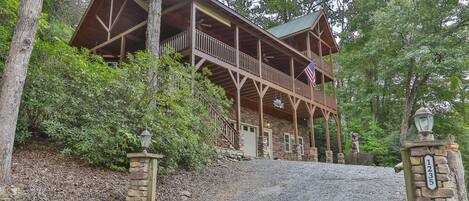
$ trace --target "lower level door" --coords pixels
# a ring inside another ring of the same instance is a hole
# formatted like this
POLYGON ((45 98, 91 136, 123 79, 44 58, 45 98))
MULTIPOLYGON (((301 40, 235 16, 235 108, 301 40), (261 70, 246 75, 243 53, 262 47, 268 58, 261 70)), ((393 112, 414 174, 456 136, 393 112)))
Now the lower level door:
POLYGON ((245 155, 253 157, 256 157, 257 155, 257 139, 256 128, 252 126, 244 125, 242 125, 242 134, 244 137, 244 146, 243 150, 245 155))

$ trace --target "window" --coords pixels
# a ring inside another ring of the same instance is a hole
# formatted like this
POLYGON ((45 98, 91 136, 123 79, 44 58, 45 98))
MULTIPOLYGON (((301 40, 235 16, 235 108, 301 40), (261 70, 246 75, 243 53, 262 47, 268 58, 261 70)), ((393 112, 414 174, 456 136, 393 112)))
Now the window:
POLYGON ((304 144, 303 137, 299 137, 298 139, 299 141, 300 151, 301 155, 304 155, 304 144))
POLYGON ((284 133, 284 149, 286 153, 291 153, 291 137, 289 133, 284 133))
POLYGON ((264 143, 266 147, 269 147, 270 145, 269 132, 264 132, 264 143))

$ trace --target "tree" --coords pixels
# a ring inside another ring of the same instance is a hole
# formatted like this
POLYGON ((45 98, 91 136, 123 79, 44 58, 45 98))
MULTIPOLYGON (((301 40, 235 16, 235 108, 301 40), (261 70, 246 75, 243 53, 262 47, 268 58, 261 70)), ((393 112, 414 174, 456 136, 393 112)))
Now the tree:
POLYGON ((0 139, 2 139, 0 142, 0 186, 11 183, 11 165, 12 153, 19 108, 28 66, 34 44, 35 36, 42 7, 42 0, 22 0, 16 27, 2 78, 0 96, 0 139))
POLYGON ((162 0, 150 0, 149 3, 148 15, 147 36, 147 50, 155 56, 159 56, 159 51, 160 45, 159 43, 160 37, 161 13, 161 6, 162 0))

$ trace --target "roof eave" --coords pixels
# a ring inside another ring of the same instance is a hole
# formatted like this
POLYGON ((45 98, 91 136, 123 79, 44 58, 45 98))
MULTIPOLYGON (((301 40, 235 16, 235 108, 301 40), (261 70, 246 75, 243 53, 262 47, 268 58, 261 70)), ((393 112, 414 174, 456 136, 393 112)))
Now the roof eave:
POLYGON ((88 14, 91 8, 95 1, 93 0, 91 0, 84 14, 80 20, 80 21, 71 38, 69 42, 69 45, 73 45, 72 44, 76 37, 78 33, 81 28, 82 24, 83 24, 84 20, 88 14))

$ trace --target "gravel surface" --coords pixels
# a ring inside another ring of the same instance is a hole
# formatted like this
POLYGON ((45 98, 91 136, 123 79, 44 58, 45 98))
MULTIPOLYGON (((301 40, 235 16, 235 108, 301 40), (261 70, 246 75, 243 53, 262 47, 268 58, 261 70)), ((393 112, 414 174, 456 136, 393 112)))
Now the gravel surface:
POLYGON ((237 170, 237 174, 231 182, 215 182, 210 186, 208 191, 198 192, 196 197, 191 200, 204 201, 220 201, 224 200, 228 201, 316 201, 330 200, 345 201, 370 201, 383 200, 390 201, 405 200, 405 194, 403 173, 395 174, 392 168, 374 167, 318 163, 287 161, 254 160, 241 162, 236 166, 237 170))
MULTIPOLYGON (((179 171, 171 175, 158 177, 158 201, 296 201, 335 200, 346 201, 405 200, 403 173, 395 174, 391 168, 344 165, 303 162, 258 160, 235 162, 224 160, 217 160, 210 166, 201 171, 195 172, 179 171)), ((128 173, 118 172, 92 167, 81 161, 71 158, 61 158, 56 148, 46 141, 37 141, 22 147, 15 148, 12 169, 14 183, 20 190, 15 200, 125 200, 125 196, 128 186, 128 173)))

